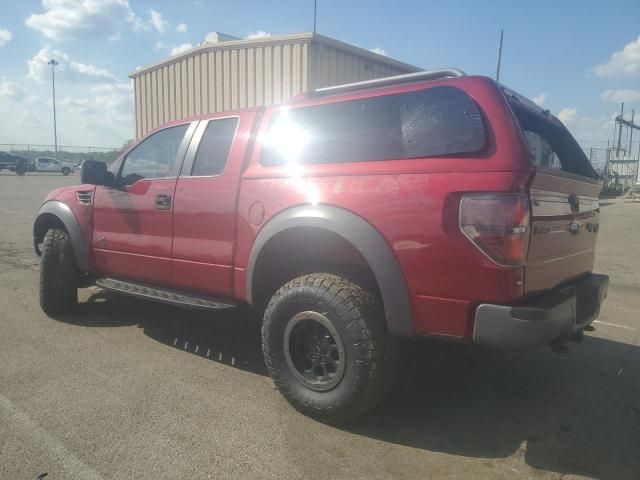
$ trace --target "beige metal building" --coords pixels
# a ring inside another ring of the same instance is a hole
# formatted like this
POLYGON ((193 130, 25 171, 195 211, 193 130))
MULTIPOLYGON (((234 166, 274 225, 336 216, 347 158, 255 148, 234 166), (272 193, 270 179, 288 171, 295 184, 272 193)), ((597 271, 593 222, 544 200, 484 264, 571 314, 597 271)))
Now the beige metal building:
POLYGON ((230 40, 204 44, 162 61, 136 70, 129 75, 134 83, 136 137, 139 138, 155 127, 169 121, 195 115, 256 106, 265 106, 281 102, 311 89, 387 76, 419 71, 419 68, 318 34, 305 33, 296 35, 276 36, 243 40, 230 40))

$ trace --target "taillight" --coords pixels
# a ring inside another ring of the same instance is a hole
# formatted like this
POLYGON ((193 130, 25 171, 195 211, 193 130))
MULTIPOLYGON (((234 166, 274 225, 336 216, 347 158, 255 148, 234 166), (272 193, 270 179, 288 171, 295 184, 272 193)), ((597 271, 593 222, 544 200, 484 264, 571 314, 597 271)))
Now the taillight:
POLYGON ((484 193, 480 194, 466 194, 461 198, 459 217, 459 225, 462 232, 486 255, 497 264, 505 266, 523 266, 526 260, 529 239, 530 215, 529 201, 526 194, 502 193, 484 193))

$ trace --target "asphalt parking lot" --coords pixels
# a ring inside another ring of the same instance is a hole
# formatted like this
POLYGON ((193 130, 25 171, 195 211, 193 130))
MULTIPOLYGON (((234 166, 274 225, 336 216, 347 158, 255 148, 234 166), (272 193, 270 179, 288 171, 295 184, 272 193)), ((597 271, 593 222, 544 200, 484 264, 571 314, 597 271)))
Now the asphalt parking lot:
POLYGON ((429 341, 410 342, 404 346, 403 373, 392 395, 372 413, 345 427, 329 427, 297 414, 276 391, 266 373, 260 352, 258 322, 246 311, 211 315, 106 294, 96 288, 81 290, 79 312, 61 321, 49 319, 40 310, 37 297, 38 260, 32 249, 31 228, 39 204, 50 189, 78 182, 78 176, 30 175, 21 178, 3 171, 0 175, 0 461, 0 479, 35 479, 46 472, 48 479, 103 478, 197 479, 204 478, 414 478, 419 479, 500 478, 572 478, 639 479, 640 471, 640 204, 603 200, 596 271, 611 275, 610 292, 598 322, 581 344, 570 344, 570 354, 555 354, 548 348, 517 353, 429 341))

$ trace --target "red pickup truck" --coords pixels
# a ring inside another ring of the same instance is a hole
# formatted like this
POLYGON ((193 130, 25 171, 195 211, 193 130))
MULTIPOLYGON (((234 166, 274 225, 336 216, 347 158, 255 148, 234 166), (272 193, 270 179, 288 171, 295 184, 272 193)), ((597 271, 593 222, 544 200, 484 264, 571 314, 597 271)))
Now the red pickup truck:
POLYGON ((151 300, 204 309, 224 309, 247 303, 263 314, 262 340, 266 365, 277 387, 291 404, 304 413, 329 423, 351 419, 375 405, 393 383, 400 337, 425 336, 503 347, 551 345, 562 349, 568 340, 577 340, 597 316, 608 287, 608 277, 592 273, 599 220, 599 180, 582 150, 560 121, 530 101, 490 79, 452 69, 418 73, 320 89, 282 105, 205 115, 168 123, 145 136, 110 166, 86 160, 82 169, 82 185, 54 190, 43 203, 34 225, 34 246, 41 257, 40 304, 52 317, 71 310, 77 302, 77 287, 91 281, 106 289, 151 300))

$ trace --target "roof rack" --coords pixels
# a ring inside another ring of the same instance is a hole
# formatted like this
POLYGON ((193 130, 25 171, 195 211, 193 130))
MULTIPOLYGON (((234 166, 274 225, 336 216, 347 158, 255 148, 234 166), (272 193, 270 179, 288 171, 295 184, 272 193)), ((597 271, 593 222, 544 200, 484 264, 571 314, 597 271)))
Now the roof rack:
POLYGON ((446 69, 432 70, 379 78, 357 82, 315 89, 313 93, 318 96, 328 94, 340 93, 363 89, 397 84, 417 81, 432 80, 443 78, 452 78, 466 76, 466 73, 459 69, 455 68, 448 68, 446 69))

